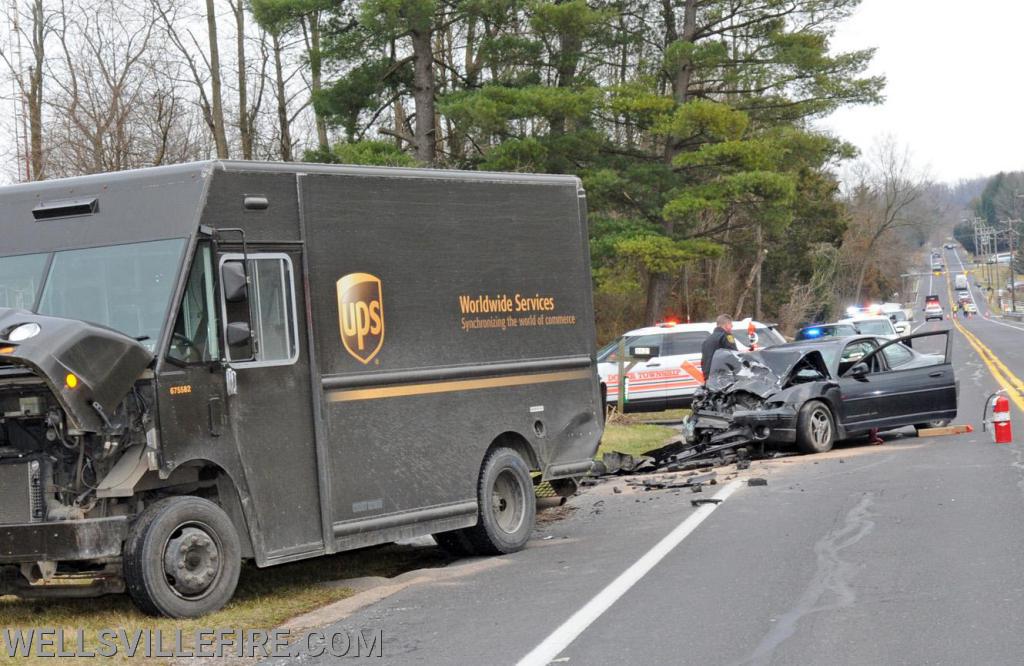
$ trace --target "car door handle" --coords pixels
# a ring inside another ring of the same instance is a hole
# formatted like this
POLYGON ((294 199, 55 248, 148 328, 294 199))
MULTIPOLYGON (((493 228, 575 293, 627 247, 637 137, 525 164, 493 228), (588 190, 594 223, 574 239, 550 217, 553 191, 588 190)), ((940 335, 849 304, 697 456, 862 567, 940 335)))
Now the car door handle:
POLYGON ((649 363, 648 362, 647 367, 661 367, 661 365, 657 363, 649 363))
POLYGON ((941 377, 945 374, 941 371, 936 371, 929 373, 928 377, 936 378, 941 377))

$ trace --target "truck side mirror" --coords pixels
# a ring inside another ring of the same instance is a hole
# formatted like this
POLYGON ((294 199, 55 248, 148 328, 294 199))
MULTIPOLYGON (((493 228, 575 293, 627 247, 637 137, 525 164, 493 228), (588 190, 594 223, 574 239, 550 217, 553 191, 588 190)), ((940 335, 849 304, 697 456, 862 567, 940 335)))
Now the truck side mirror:
POLYGON ((657 346, 638 346, 629 348, 629 353, 632 358, 644 361, 659 357, 660 355, 660 348, 657 346))
POLYGON ((248 287, 247 278, 243 262, 239 261, 227 261, 223 263, 221 270, 221 281, 223 290, 224 298, 227 303, 238 303, 246 301, 248 297, 248 287))
POLYGON ((239 321, 234 321, 227 324, 227 342, 230 347, 239 347, 244 345, 248 346, 252 339, 252 334, 250 326, 247 322, 239 321))

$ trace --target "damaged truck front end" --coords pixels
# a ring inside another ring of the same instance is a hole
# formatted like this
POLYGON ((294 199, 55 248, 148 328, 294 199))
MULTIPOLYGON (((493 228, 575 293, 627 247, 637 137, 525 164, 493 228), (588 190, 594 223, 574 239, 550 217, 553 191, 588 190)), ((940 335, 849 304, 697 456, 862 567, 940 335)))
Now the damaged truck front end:
POLYGON ((0 308, 0 573, 0 593, 27 596, 81 596, 124 589, 117 567, 132 505, 108 492, 119 475, 137 467, 139 455, 151 455, 151 465, 156 466, 156 441, 149 407, 153 402, 151 382, 144 379, 154 356, 139 342, 111 329, 71 319, 43 316, 17 309, 0 308), (88 578, 89 585, 54 586, 55 578, 88 578))
POLYGON ((731 443, 758 442, 791 443, 796 440, 797 422, 800 406, 813 398, 832 402, 839 386, 831 379, 825 359, 818 350, 768 350, 740 354, 723 350, 715 354, 705 386, 696 393, 691 414, 684 424, 684 435, 688 442, 717 446, 731 443))

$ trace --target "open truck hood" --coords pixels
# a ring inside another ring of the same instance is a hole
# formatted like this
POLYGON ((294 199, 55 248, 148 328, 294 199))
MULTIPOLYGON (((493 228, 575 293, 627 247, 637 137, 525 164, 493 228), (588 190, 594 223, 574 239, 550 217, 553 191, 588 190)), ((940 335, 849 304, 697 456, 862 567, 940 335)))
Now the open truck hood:
POLYGON ((100 432, 142 372, 153 361, 153 354, 137 341, 111 329, 77 320, 44 316, 21 310, 0 308, 0 366, 11 365, 29 368, 45 381, 66 412, 73 428, 84 432, 100 432), (40 329, 37 335, 19 342, 9 342, 6 337, 16 328, 26 323, 36 323, 40 329), (77 380, 76 387, 69 386, 68 375, 73 374, 77 380))
POLYGON ((740 353, 726 350, 717 352, 714 356, 706 385, 707 390, 714 393, 744 391, 758 396, 763 399, 789 386, 795 369, 810 366, 825 378, 829 376, 826 363, 820 351, 816 350, 786 349, 770 348, 760 351, 740 353))

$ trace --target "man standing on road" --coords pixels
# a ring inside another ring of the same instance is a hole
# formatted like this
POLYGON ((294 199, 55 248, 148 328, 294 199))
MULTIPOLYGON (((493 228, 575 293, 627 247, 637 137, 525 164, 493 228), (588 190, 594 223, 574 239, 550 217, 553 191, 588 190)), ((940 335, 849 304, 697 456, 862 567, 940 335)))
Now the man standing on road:
POLYGON ((725 314, 720 314, 716 320, 716 327, 711 334, 702 344, 702 351, 701 370, 704 376, 705 384, 710 373, 713 356, 717 350, 722 349, 737 351, 735 339, 732 334, 733 324, 731 317, 725 314))
POLYGON ((957 303, 954 302, 951 307, 952 315, 954 319, 958 319, 958 307, 957 303))

